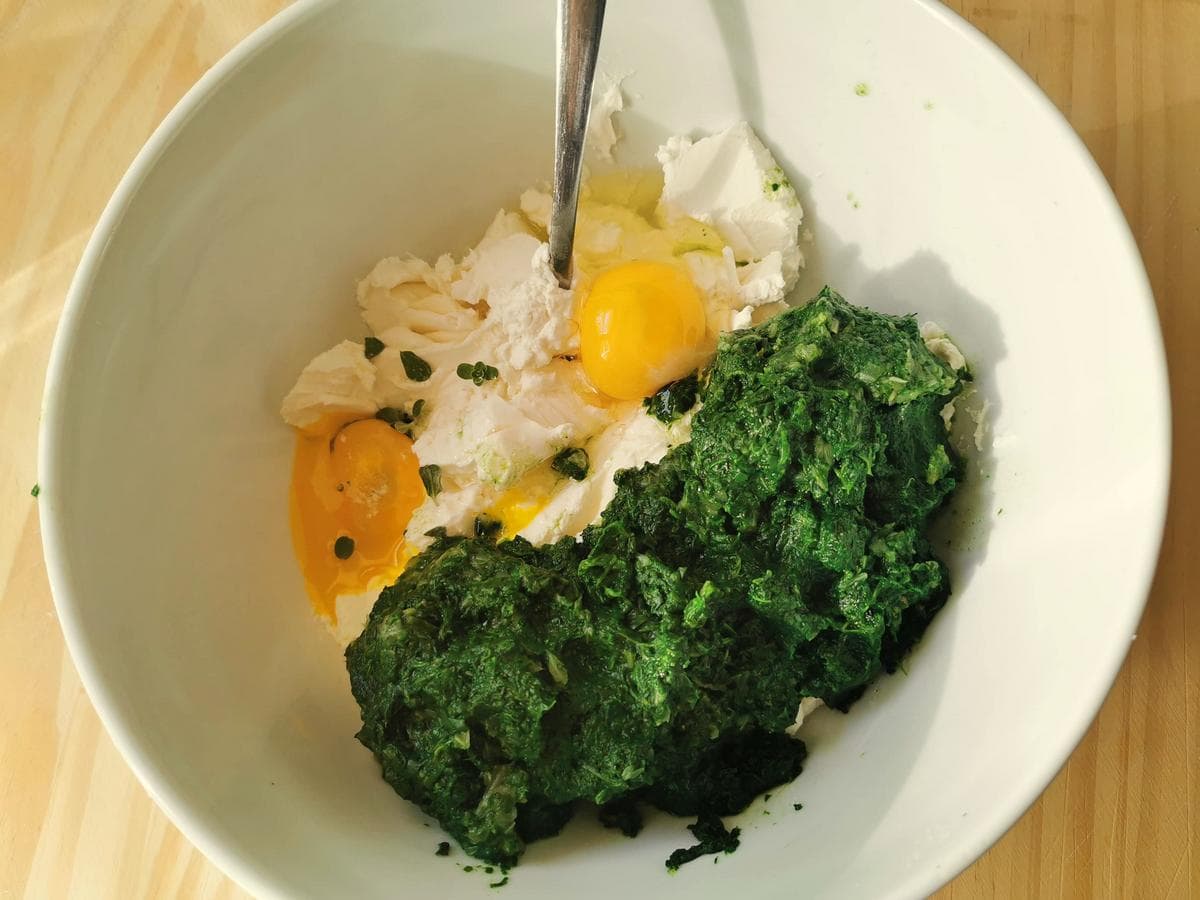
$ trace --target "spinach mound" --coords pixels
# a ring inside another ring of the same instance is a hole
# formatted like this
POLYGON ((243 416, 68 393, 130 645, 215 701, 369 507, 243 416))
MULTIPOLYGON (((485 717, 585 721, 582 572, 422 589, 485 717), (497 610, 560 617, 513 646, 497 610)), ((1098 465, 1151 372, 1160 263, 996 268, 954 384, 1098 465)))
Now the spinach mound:
POLYGON ((351 687, 363 714, 359 740, 374 752, 390 785, 437 819, 468 853, 492 863, 513 865, 528 842, 559 832, 580 800, 600 805, 608 823, 636 834, 639 802, 708 820, 742 810, 760 792, 797 776, 805 755, 804 744, 785 735, 802 697, 813 696, 844 710, 880 672, 894 669, 948 597, 947 574, 923 535, 930 516, 954 489, 961 471, 939 412, 961 389, 960 376, 926 350, 913 318, 896 318, 854 307, 827 288, 811 302, 754 328, 724 335, 701 392, 690 443, 673 448, 659 463, 619 473, 614 501, 580 539, 544 546, 441 535, 377 601, 364 632, 346 651, 351 687))

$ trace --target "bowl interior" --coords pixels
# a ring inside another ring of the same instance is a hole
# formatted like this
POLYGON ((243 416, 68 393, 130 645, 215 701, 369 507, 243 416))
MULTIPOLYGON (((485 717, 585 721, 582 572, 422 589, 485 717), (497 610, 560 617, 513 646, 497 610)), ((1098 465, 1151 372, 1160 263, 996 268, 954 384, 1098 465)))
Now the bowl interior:
MULTIPOLYGON (((485 895, 492 879, 432 854, 441 833, 381 781, 374 760, 353 738, 359 722, 338 649, 310 614, 290 548, 286 511, 292 437, 276 416, 280 399, 306 360, 338 339, 363 334, 353 304, 353 281, 385 254, 461 252, 521 189, 550 175, 554 23, 546 5, 350 0, 298 5, 221 65, 169 120, 122 185, 79 274, 54 354, 44 426, 41 506, 52 580, 66 636, 97 707, 142 779, 199 846, 255 892, 299 896, 485 895)), ((1160 534, 1166 476, 1165 382, 1156 320, 1141 264, 1116 205, 1082 148, 1043 97, 995 50, 938 6, 891 0, 671 3, 610 5, 600 67, 628 78, 623 160, 647 165, 660 138, 750 120, 799 187, 813 235, 802 295, 829 282, 854 302, 940 321, 973 361, 991 425, 947 548, 957 590, 903 675, 883 680, 848 716, 820 712, 807 731, 812 758, 803 776, 742 816, 743 848, 717 866, 698 862, 668 878, 662 860, 687 837, 682 822, 659 816, 635 843, 578 820, 562 838, 533 846, 512 879, 522 896, 612 897, 614 888, 699 899, 751 887, 762 897, 922 894, 954 874, 1006 828, 1064 761, 1105 694, 1137 622, 1160 534)))

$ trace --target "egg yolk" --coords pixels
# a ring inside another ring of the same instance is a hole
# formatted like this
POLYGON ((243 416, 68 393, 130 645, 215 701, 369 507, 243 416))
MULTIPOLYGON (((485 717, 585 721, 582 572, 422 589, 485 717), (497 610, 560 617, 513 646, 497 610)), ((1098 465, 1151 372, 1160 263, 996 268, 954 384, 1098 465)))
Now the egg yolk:
POLYGON ((498 520, 501 524, 500 540, 511 539, 532 522, 545 507, 547 500, 543 497, 529 496, 517 490, 508 490, 486 511, 490 516, 498 520))
POLYGON ((338 427, 339 422, 298 435, 291 483, 291 519, 294 548, 317 613, 336 623, 336 600, 339 595, 362 593, 397 576, 411 556, 405 549, 404 532, 415 509, 426 499, 411 440, 380 420, 370 418, 338 427))
POLYGON ((585 295, 578 316, 580 335, 580 361, 591 383, 601 392, 616 399, 635 400, 647 397, 666 384, 693 372, 703 360, 706 337, 706 316, 700 295, 689 277, 680 267, 664 262, 638 261, 619 265, 599 275, 585 295))

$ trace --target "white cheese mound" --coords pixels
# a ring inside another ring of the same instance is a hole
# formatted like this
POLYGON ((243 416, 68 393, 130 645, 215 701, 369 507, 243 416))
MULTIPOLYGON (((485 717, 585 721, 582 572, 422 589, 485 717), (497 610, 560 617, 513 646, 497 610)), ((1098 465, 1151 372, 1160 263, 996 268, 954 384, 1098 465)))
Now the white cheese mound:
POLYGON ((442 475, 444 490, 435 498, 428 498, 414 513, 405 533, 405 540, 413 549, 422 550, 433 542, 426 532, 441 527, 453 534, 469 534, 475 517, 494 497, 494 493, 477 482, 459 483, 442 475))
POLYGON ((644 412, 640 405, 633 405, 624 415, 600 433, 586 448, 590 463, 588 474, 582 481, 566 481, 549 502, 519 534, 535 544, 551 542, 564 535, 577 536, 598 517, 616 493, 615 476, 618 471, 660 461, 670 448, 690 438, 691 414, 668 427, 644 412))
POLYGON ((925 322, 920 327, 920 333, 923 341, 931 353, 946 363, 955 371, 963 369, 966 365, 966 359, 956 345, 951 341, 943 328, 934 322, 925 322))
POLYGON ((363 344, 346 340, 317 356, 302 371, 295 385, 283 400, 281 414, 287 424, 302 429, 314 425, 327 414, 341 415, 370 416, 378 409, 374 397, 376 369, 365 357, 363 344))
POLYGON ((546 366, 554 357, 577 353, 579 344, 578 329, 572 318, 573 304, 571 292, 560 287, 549 265, 549 245, 538 243, 535 238, 520 236, 534 252, 526 260, 526 275, 518 281, 493 284, 488 295, 489 312, 484 327, 494 333, 499 364, 511 371, 546 366))
POLYGON ((796 714, 794 723, 786 729, 786 732, 793 737, 797 737, 798 733, 804 722, 811 714, 824 705, 822 699, 811 697, 806 697, 801 699, 799 707, 796 714))
POLYGON ((537 188, 529 188, 520 195, 519 204, 523 215, 535 226, 543 231, 547 230, 552 208, 552 196, 549 191, 537 188))
POLYGON ((664 184, 661 205, 666 218, 685 216, 713 225, 729 244, 740 267, 735 274, 744 305, 758 305, 780 301, 795 284, 804 260, 797 241, 804 214, 793 187, 767 149, 744 121, 714 135, 695 141, 683 136, 672 137, 656 153, 663 170, 664 184))
POLYGON ((532 259, 541 242, 532 232, 523 217, 518 213, 501 210, 493 220, 477 246, 467 254, 450 289, 451 296, 463 302, 473 304, 488 300, 492 291, 510 290, 530 275, 532 259))
POLYGON ((386 406, 406 406, 420 398, 428 398, 431 385, 410 380, 404 366, 400 351, 410 351, 429 364, 436 373, 452 367, 459 361, 459 349, 465 340, 478 329, 481 320, 479 310, 451 296, 451 287, 456 271, 452 258, 446 254, 433 266, 420 259, 386 258, 358 283, 357 296, 364 321, 385 346, 385 350, 372 361, 379 376, 374 389, 375 408, 386 406))
MULTIPOLYGON (((552 365, 521 371, 477 387, 450 372, 431 389, 427 417, 414 443, 414 451, 420 460, 441 465, 444 475, 461 480, 475 480, 498 491, 513 484, 530 469, 567 446, 582 444, 609 422, 609 411, 584 402, 572 386, 574 380, 565 363, 557 362, 552 365)), ((488 354, 479 343, 470 345, 484 359, 488 354)))
POLYGON ((613 150, 620 138, 615 121, 615 114, 625 109, 625 101, 621 88, 622 80, 602 71, 597 73, 593 86, 593 92, 587 132, 585 140, 585 153, 598 159, 608 162, 613 161, 613 150))
MULTIPOLYGON (((920 327, 920 334, 927 349, 935 356, 957 371, 966 367, 966 360, 959 349, 948 336, 947 332, 935 322, 925 322, 920 327)), ((954 416, 957 410, 957 402, 961 397, 944 404, 940 412, 947 431, 952 429, 954 416)), ((975 439, 977 448, 982 450, 982 411, 978 420, 975 439)))
MULTIPOLYGON (((536 544, 579 535, 613 499, 617 471, 659 461, 671 447, 690 439, 691 415, 668 427, 646 414, 639 403, 603 399, 589 386, 577 358, 579 343, 574 291, 560 288, 550 268, 546 233, 552 197, 542 188, 522 193, 519 211, 499 211, 476 246, 460 262, 445 254, 434 262, 391 256, 380 261, 356 286, 363 321, 385 348, 368 361, 362 344, 346 340, 312 360, 283 402, 283 419, 300 429, 317 424, 327 414, 368 417, 386 405, 411 410, 418 399, 424 401, 412 447, 421 464, 440 467, 442 491, 416 509, 404 536, 412 551, 429 546, 428 530, 444 527, 451 534, 469 533, 476 516, 535 485, 531 499, 546 503, 519 533, 536 544), (565 447, 585 447, 591 466, 582 482, 553 476, 547 462, 565 447), (479 385, 456 375, 459 364, 495 366, 499 376, 479 385), (425 381, 414 380, 404 366, 403 350, 417 355, 431 369, 425 381)), ((742 123, 703 140, 671 139, 657 154, 664 167, 660 200, 658 176, 601 176, 584 195, 577 224, 576 267, 583 279, 633 258, 685 262, 704 301, 711 333, 747 327, 781 311, 780 301, 795 283, 802 261, 797 238, 803 215, 793 189, 749 126, 742 123)), ((610 79, 596 83, 588 150, 591 159, 610 160, 619 135, 613 118, 625 105, 619 81, 610 79)), ((376 594, 338 598, 339 640, 356 635, 376 594)))
POLYGON ((363 319, 372 332, 386 343, 418 351, 430 345, 455 341, 479 322, 474 311, 451 299, 450 284, 455 265, 450 255, 443 255, 434 266, 421 259, 389 257, 380 261, 357 285, 357 297, 363 319))

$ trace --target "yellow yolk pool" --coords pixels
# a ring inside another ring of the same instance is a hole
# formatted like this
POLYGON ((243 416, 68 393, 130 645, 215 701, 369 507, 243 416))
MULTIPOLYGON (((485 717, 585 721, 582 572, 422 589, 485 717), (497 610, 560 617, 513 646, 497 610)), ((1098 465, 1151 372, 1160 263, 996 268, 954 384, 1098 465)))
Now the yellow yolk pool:
POLYGON ((577 318, 580 330, 580 361, 591 383, 602 393, 621 400, 636 400, 649 396, 663 386, 692 372, 703 360, 706 337, 706 316, 701 296, 683 268, 664 262, 638 261, 619 265, 599 275, 585 295, 577 318))
POLYGON ((513 538, 523 529, 530 524, 546 505, 546 498, 526 495, 519 491, 509 489, 489 508, 488 513, 501 523, 500 539, 505 540, 513 538))
POLYGON ((297 437, 291 488, 291 522, 294 547, 316 612, 331 621, 336 621, 336 597, 361 593, 396 577, 409 559, 403 535, 414 510, 426 499, 411 440, 381 420, 369 419, 344 424, 332 422, 297 437))

